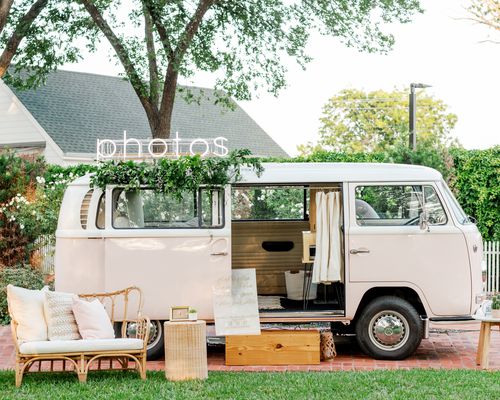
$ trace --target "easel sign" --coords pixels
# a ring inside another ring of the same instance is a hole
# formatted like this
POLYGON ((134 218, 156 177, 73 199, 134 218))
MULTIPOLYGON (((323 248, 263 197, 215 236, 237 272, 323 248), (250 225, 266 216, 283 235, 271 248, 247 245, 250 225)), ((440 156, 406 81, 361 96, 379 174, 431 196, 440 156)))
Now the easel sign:
POLYGON ((258 308, 256 277, 255 269, 240 269, 233 270, 231 278, 227 277, 219 280, 214 288, 214 305, 215 327, 217 336, 233 335, 260 335, 260 324, 258 308))

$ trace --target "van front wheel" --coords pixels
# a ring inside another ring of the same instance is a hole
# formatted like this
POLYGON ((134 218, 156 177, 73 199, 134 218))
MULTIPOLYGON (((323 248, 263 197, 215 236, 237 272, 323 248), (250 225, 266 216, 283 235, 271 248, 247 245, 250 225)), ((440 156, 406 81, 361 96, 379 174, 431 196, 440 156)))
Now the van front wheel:
POLYGON ((423 324, 418 313, 410 303, 403 299, 393 296, 384 296, 373 300, 364 308, 359 317, 356 324, 356 333, 357 341, 362 351, 375 359, 400 360, 406 358, 412 354, 418 347, 423 336, 423 324))

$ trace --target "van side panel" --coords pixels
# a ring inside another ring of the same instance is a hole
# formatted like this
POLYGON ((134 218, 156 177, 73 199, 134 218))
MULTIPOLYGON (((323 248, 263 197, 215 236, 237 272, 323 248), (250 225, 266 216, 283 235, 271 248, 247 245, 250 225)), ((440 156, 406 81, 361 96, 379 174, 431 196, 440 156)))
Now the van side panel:
POLYGON ((104 291, 104 240, 100 238, 93 239, 81 237, 79 238, 72 238, 58 237, 56 242, 55 261, 55 290, 60 291, 74 293, 94 293, 104 291))

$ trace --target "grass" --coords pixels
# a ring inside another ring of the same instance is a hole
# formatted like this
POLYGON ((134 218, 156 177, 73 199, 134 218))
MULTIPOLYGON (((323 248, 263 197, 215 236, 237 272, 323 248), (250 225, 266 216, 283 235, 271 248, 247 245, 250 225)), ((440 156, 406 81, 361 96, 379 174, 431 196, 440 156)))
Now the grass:
POLYGON ((0 399, 118 399, 122 400, 137 399, 284 399, 440 399, 496 399, 500 392, 500 372, 491 372, 464 370, 414 370, 355 372, 288 372, 280 373, 210 372, 208 381, 170 382, 166 381, 163 372, 149 372, 147 381, 142 382, 135 373, 104 372, 89 374, 88 384, 79 384, 75 375, 67 373, 63 374, 42 373, 25 376, 21 389, 15 388, 13 371, 0 371, 0 399))

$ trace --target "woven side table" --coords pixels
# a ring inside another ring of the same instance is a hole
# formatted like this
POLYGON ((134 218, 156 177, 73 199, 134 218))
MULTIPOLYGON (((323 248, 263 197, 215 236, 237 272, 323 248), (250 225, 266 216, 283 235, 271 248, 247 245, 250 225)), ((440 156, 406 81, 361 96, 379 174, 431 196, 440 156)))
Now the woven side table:
POLYGON ((165 350, 165 374, 167 379, 174 381, 194 379, 206 379, 208 376, 207 357, 206 338, 206 325, 205 321, 186 322, 170 322, 168 321, 164 323, 165 350))

